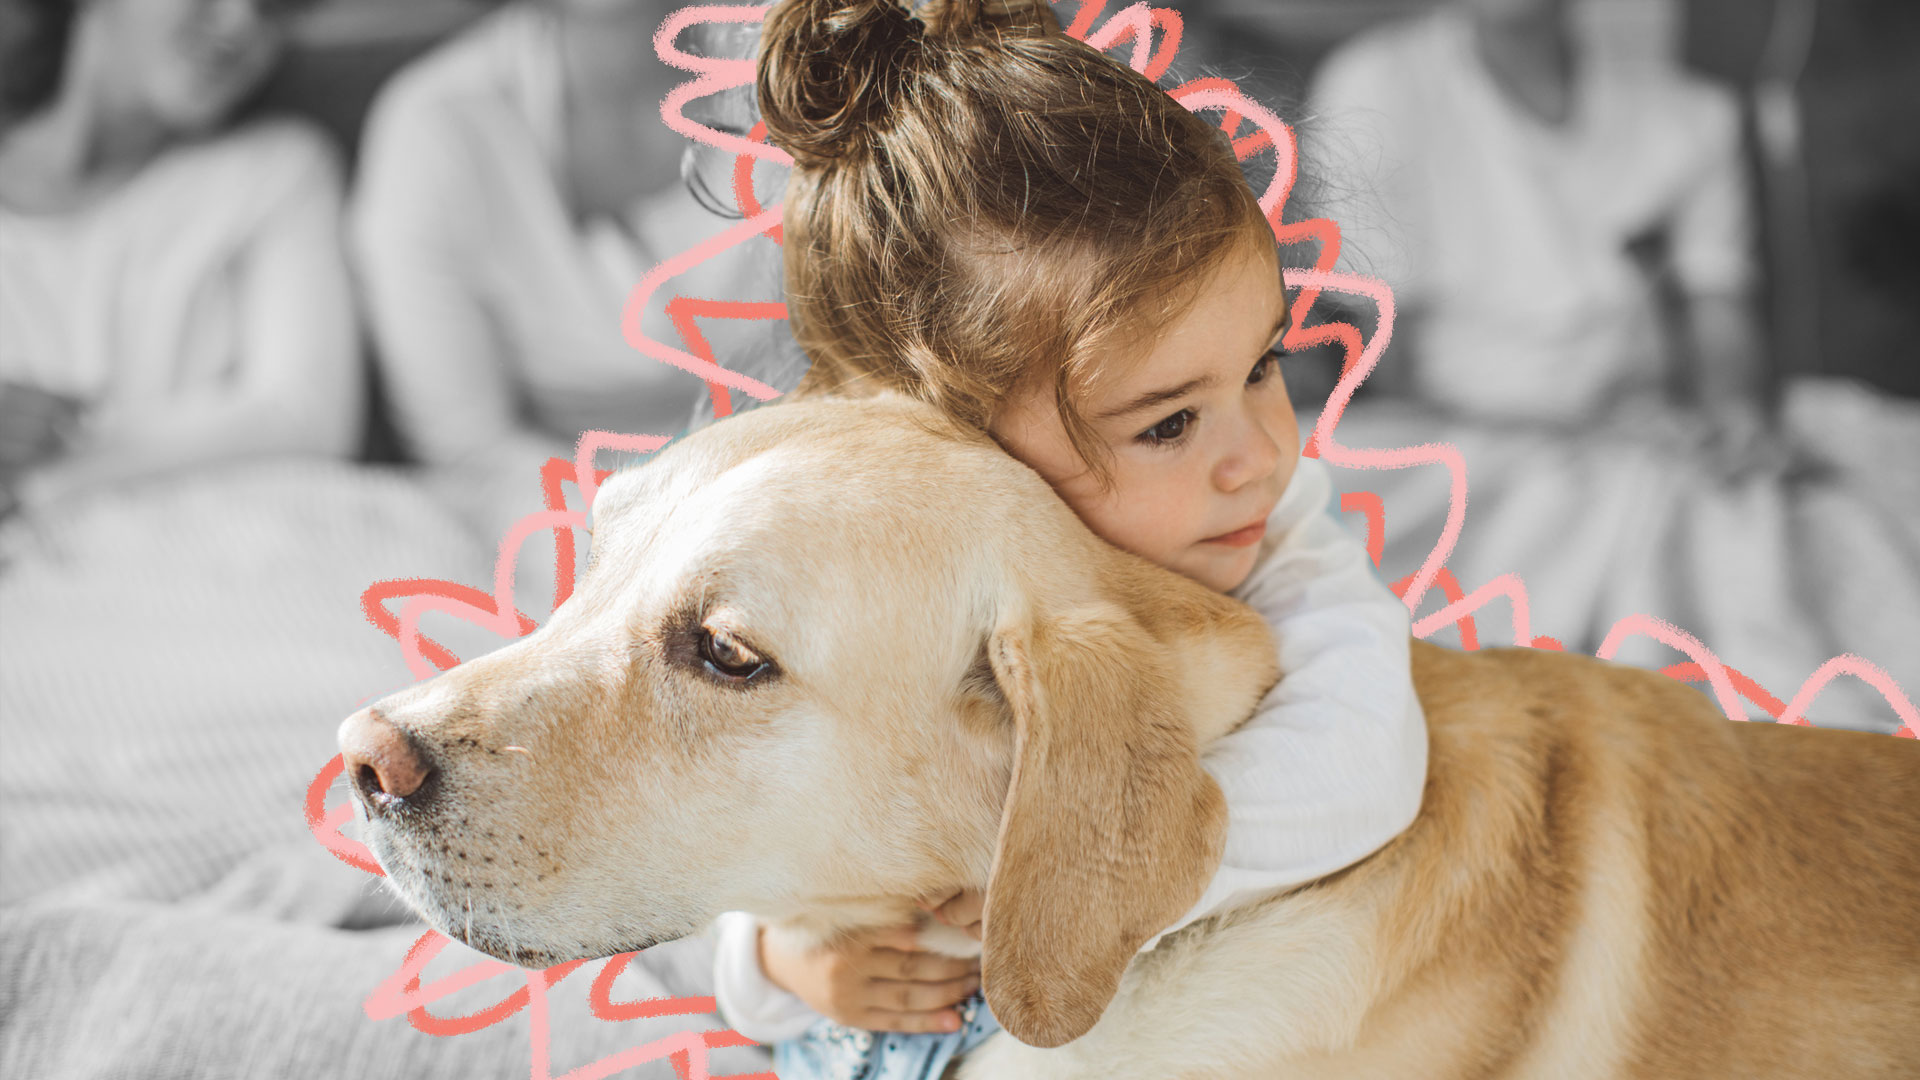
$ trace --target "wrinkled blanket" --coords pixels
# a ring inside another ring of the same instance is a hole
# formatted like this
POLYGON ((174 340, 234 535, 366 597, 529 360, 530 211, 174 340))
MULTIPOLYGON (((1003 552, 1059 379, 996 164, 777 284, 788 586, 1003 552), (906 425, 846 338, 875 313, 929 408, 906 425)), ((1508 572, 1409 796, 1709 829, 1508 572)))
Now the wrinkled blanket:
MULTIPOLYGON (((336 752, 334 729, 363 701, 413 681, 393 644, 360 612, 360 593, 376 580, 430 574, 484 582, 490 553, 405 475, 318 462, 230 469, 65 503, 0 532, 0 905, 32 898, 173 901, 202 892, 261 852, 307 836, 300 808, 307 783, 336 752)), ((341 883, 357 897, 364 879, 342 866, 341 883)))

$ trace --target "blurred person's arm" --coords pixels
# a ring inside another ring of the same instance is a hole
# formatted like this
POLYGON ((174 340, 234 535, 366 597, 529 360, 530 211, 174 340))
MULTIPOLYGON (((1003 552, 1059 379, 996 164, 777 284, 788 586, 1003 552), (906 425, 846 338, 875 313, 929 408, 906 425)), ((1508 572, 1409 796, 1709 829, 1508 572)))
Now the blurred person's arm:
POLYGON ((1671 259, 1683 299, 1680 351, 1692 368, 1688 379, 1723 451, 1735 461, 1753 456, 1772 431, 1763 336, 1751 297, 1755 275, 1755 233, 1749 189, 1740 143, 1737 110, 1731 96, 1717 95, 1707 99, 1714 107, 1700 111, 1701 135, 1711 148, 1705 171, 1688 190, 1673 219, 1671 259))
POLYGON ((404 81, 391 87, 370 116, 351 213, 351 245, 374 339, 399 426, 413 455, 434 466, 571 457, 571 447, 523 422, 504 332, 482 293, 480 247, 488 241, 488 223, 471 178, 479 163, 468 160, 453 118, 409 95, 404 81))
POLYGON ((27 477, 28 502, 227 461, 285 455, 347 457, 360 433, 363 383, 356 318, 339 236, 341 193, 337 161, 317 137, 301 132, 284 161, 264 170, 263 183, 284 177, 287 188, 262 215, 259 231, 235 265, 238 338, 236 368, 227 380, 159 397, 112 399, 82 419, 66 453, 27 477))
MULTIPOLYGON (((1686 305, 1685 330, 1688 336, 1687 350, 1697 368, 1694 380, 1705 412, 1721 426, 1737 425, 1756 437, 1771 424, 1766 406, 1766 385, 1760 329, 1753 306, 1744 294, 1736 293, 1689 294, 1686 305)), ((1729 437, 1740 434, 1728 429, 1729 437)))

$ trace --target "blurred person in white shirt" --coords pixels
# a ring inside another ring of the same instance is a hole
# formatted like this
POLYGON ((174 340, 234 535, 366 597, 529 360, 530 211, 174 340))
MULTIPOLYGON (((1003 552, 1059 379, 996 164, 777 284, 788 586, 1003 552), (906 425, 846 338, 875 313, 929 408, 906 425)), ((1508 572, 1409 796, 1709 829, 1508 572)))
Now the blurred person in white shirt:
POLYGON ((347 456, 359 435, 362 384, 356 323, 338 230, 342 194, 336 155, 316 131, 289 121, 234 122, 242 108, 275 68, 302 0, 4 0, 6 77, 0 115, 0 484, 7 508, 222 462, 281 455, 347 456))

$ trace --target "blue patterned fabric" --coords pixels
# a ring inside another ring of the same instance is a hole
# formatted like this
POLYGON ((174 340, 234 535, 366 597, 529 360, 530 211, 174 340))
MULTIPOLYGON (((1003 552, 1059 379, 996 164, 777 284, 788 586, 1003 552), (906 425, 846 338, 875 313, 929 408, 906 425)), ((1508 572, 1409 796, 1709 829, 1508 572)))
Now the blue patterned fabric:
POLYGON ((780 1080, 938 1080, 952 1060, 973 1049, 1001 1029, 982 996, 977 993, 958 1007, 963 1022, 956 1032, 913 1034, 865 1031, 822 1020, 798 1038, 775 1045, 775 1071, 780 1080))

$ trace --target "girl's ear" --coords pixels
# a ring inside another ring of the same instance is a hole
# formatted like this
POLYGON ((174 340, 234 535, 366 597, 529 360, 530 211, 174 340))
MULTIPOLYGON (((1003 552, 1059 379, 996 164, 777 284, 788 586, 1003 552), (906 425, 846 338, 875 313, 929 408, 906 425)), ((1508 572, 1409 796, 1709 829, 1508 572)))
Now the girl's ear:
POLYGON ((1168 572, 1121 555, 1104 580, 1121 595, 1051 613, 1005 617, 987 640, 987 658, 1014 725, 1013 767, 986 896, 982 984, 996 1018, 1016 1039, 1034 1046, 1055 1047, 1083 1035, 1103 1014, 1137 949, 1195 905, 1218 866, 1227 820, 1224 798, 1199 763, 1198 728, 1218 734, 1246 716, 1273 681, 1274 651, 1264 624, 1249 609, 1168 572), (1196 717, 1196 710, 1240 709, 1226 718, 1196 717))

